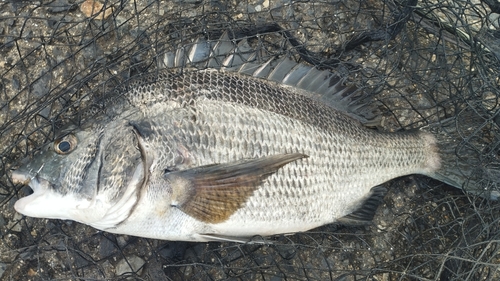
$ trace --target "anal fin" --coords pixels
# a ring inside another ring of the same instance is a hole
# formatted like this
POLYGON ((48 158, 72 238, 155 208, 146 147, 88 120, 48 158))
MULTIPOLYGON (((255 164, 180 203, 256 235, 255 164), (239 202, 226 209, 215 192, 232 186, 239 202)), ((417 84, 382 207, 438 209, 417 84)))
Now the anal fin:
POLYGON ((338 222, 346 225, 369 225, 372 221, 378 207, 382 203, 383 199, 387 192, 387 188, 380 186, 376 186, 371 189, 371 193, 356 211, 339 219, 338 218, 338 222))
POLYGON ((209 241, 228 242, 234 242, 248 244, 272 244, 272 241, 267 240, 263 237, 259 236, 249 237, 244 237, 232 236, 216 234, 200 234, 201 237, 209 241))

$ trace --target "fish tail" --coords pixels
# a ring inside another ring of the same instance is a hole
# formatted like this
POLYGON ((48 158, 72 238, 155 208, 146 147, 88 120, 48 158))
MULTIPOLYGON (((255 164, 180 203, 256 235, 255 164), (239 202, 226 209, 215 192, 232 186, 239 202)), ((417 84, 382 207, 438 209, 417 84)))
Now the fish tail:
POLYGON ((430 140, 431 146, 433 141, 440 162, 426 175, 455 187, 462 189, 468 193, 482 197, 497 200, 500 195, 500 151, 498 147, 498 139, 495 140, 495 136, 499 134, 499 127, 495 120, 490 118, 484 118, 473 112, 463 111, 455 117, 421 128, 420 131, 431 133, 434 140, 430 140), (492 144, 497 143, 497 148, 492 144))

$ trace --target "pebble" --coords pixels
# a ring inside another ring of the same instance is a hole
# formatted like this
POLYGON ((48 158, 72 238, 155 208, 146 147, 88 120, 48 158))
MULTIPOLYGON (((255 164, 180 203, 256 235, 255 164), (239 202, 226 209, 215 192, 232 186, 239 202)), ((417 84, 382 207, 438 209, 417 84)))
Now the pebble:
POLYGON ((145 263, 145 261, 139 257, 135 255, 130 256, 126 257, 118 262, 115 268, 116 276, 120 276, 128 272, 136 272, 139 276, 142 272, 143 268, 142 268, 145 263))
POLYGON ((22 215, 16 212, 12 220, 7 224, 7 228, 12 231, 16 232, 20 232, 22 231, 22 227, 20 221, 22 219, 22 215))
POLYGON ((498 29, 500 28, 500 14, 496 13, 492 13, 488 16, 489 20, 494 27, 498 29))
POLYGON ((163 245, 159 251, 159 253, 163 258, 175 260, 176 259, 180 259, 183 257, 186 250, 188 244, 185 242, 177 241, 173 241, 175 242, 168 242, 164 245, 163 245))
POLYGON ((0 277, 1 279, 7 267, 7 264, 0 262, 0 277))
POLYGON ((50 84, 53 80, 53 77, 50 70, 46 69, 41 69, 38 76, 40 78, 34 82, 31 87, 32 87, 32 92, 35 96, 36 99, 43 97, 49 94, 50 84))
POLYGON ((126 236, 121 235, 116 237, 117 241, 119 247, 122 248, 126 246, 129 242, 126 236))
POLYGON ((92 0, 87 0, 80 5, 80 9, 85 16, 89 18, 92 17, 98 20, 103 20, 110 16, 113 12, 112 7, 108 6, 105 7, 107 7, 103 12, 104 6, 102 3, 92 0))
POLYGON ((32 268, 30 268, 27 273, 28 276, 33 277, 37 275, 37 272, 32 268))
POLYGON ((47 5, 48 6, 47 11, 53 13, 68 12, 66 11, 72 10, 74 5, 65 0, 57 0, 47 5))
POLYGON ((1 214, 0 217, 0 228, 3 228, 5 226, 6 222, 3 216, 1 214))
POLYGON ((103 236, 102 237, 100 243, 99 252, 102 257, 108 257, 114 254, 119 249, 117 249, 115 244, 109 239, 103 236))

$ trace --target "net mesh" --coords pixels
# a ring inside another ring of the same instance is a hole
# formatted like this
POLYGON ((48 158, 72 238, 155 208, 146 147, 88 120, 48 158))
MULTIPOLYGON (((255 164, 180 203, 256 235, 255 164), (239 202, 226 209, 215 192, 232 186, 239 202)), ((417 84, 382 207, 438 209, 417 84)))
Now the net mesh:
MULTIPOLYGON (((500 178, 500 117, 499 113, 500 81, 500 3, 494 0, 418 1, 365 0, 307 1, 268 0, 244 1, 203 0, 143 1, 1 1, 0 6, 0 167, 0 280, 246 280, 500 280, 500 206, 497 202, 469 194, 422 176, 409 176, 386 183, 389 190, 371 226, 360 227, 329 225, 303 233, 272 238, 273 244, 195 243, 162 241, 105 233, 75 222, 27 218, 13 211, 14 202, 30 192, 30 188, 12 184, 8 176, 9 170, 53 138, 56 131, 62 124, 92 122, 92 114, 101 111, 105 101, 123 83, 141 73, 158 71, 166 54, 184 48, 200 38, 216 41, 226 32, 231 40, 247 38, 253 49, 262 51, 263 56, 290 56, 301 62, 333 71, 372 96, 384 117, 381 129, 391 131, 416 128, 456 116, 465 116, 454 125, 466 128, 456 151, 457 155, 477 155, 469 160, 471 167, 487 167, 493 178, 500 178), (472 116, 482 121, 480 127, 469 129, 466 117, 472 116)), ((495 185, 485 180, 485 189, 495 185)))

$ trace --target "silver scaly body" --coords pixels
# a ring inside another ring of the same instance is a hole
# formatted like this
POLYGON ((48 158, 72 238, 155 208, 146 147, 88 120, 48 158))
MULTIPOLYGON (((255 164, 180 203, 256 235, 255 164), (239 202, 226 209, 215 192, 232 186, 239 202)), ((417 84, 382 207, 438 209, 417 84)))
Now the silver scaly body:
MULTIPOLYGON (((244 237, 303 231, 335 221, 357 210, 370 195, 372 188, 393 178, 415 173, 432 175, 440 166, 434 138, 430 134, 423 132, 388 134, 365 128, 357 121, 325 105, 296 93, 275 83, 235 73, 207 70, 187 72, 179 76, 166 71, 154 77, 155 83, 136 83, 124 97, 130 108, 105 124, 94 124, 87 129, 98 131, 90 141, 79 139, 80 153, 72 152, 79 161, 67 161, 63 165, 70 165, 62 183, 75 178, 70 187, 59 187, 78 200, 87 201, 71 217, 59 216, 76 220, 106 231, 160 239, 198 241, 216 240, 220 237, 244 237), (306 155, 284 165, 268 176, 248 195, 243 195, 245 202, 224 220, 215 222, 199 219, 178 207, 177 182, 169 179, 168 174, 208 165, 232 163, 276 155, 302 154, 306 155), (84 152, 82 146, 89 147, 84 152)), ((16 208, 24 214, 36 216, 36 211, 29 212, 29 203, 17 203, 16 208)), ((47 164, 37 173, 42 176, 45 169, 54 168, 47 164)), ((57 217, 57 211, 44 217, 57 217)), ((56 194, 59 188, 49 187, 56 194)), ((58 202, 46 202, 48 207, 58 202)))

